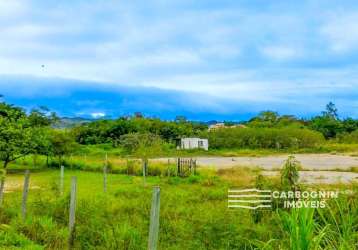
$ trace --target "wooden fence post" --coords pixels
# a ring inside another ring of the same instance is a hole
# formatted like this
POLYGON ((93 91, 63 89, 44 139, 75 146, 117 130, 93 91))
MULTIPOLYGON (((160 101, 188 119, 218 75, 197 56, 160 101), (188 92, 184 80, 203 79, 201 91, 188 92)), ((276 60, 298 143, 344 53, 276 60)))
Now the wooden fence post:
POLYGON ((64 167, 65 166, 61 165, 60 174, 60 194, 63 195, 64 187, 64 167))
POLYGON ((193 174, 193 172, 192 165, 193 167, 192 162, 192 158, 190 158, 189 161, 189 168, 190 174, 193 174))
POLYGON ((148 250, 156 250, 157 248, 158 239, 159 233, 159 224, 160 204, 160 187, 157 186, 153 188, 152 202, 151 207, 150 222, 149 235, 148 246, 148 250))
POLYGON ((103 170, 103 187, 105 194, 107 191, 107 172, 108 160, 108 156, 106 152, 105 158, 105 162, 103 170))
POLYGON ((21 209, 22 219, 25 220, 26 216, 27 202, 29 187, 29 182, 30 174, 29 170, 27 170, 25 171, 24 184, 23 189, 22 204, 21 209))
POLYGON ((194 163, 194 174, 195 176, 197 172, 196 171, 197 165, 197 161, 195 158, 194 163))
POLYGON ((145 186, 146 184, 146 167, 147 169, 146 159, 142 159, 142 164, 143 178, 143 182, 145 186))
POLYGON ((4 196, 5 180, 6 176, 6 172, 7 172, 5 168, 4 171, 3 169, 0 173, 3 175, 1 176, 0 177, 0 208, 2 205, 4 196))
POLYGON ((76 202, 77 181, 77 177, 76 176, 72 176, 71 181, 71 191, 70 202, 69 221, 69 249, 71 249, 73 245, 74 241, 75 223, 76 202))
POLYGON ((73 167, 73 156, 74 155, 70 154, 70 168, 72 171, 73 167))
POLYGON ((170 160, 168 157, 167 166, 167 176, 170 177, 170 160))
POLYGON ((0 183, 0 207, 2 206, 3 200, 4 189, 5 183, 5 176, 1 178, 0 183))
POLYGON ((181 160, 179 157, 177 160, 177 176, 180 175, 180 170, 181 160))

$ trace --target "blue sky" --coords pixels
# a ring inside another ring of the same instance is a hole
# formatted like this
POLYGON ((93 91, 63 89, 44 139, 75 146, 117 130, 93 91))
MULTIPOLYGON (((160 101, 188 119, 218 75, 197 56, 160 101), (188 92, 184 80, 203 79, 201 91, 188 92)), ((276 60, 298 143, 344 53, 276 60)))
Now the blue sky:
POLYGON ((0 93, 5 95, 6 100, 29 108, 36 105, 46 105, 63 115, 72 116, 116 116, 142 110, 149 115, 172 118, 176 115, 185 115, 193 119, 246 119, 261 110, 271 109, 279 112, 308 117, 320 112, 329 101, 335 102, 342 116, 358 117, 358 70, 358 3, 354 1, 332 1, 328 0, 298 1, 261 0, 233 1, 189 1, 185 0, 121 1, 76 0, 72 1, 0 0, 0 93))

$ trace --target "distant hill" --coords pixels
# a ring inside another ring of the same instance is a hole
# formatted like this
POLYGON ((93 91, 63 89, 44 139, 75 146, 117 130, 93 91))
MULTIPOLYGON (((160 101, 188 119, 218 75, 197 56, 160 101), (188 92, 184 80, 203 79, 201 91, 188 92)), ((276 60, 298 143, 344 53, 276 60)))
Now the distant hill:
POLYGON ((54 125, 55 128, 71 128, 82 124, 87 123, 94 121, 94 119, 90 119, 78 117, 72 117, 74 118, 66 117, 62 117, 64 118, 60 118, 59 122, 54 125))

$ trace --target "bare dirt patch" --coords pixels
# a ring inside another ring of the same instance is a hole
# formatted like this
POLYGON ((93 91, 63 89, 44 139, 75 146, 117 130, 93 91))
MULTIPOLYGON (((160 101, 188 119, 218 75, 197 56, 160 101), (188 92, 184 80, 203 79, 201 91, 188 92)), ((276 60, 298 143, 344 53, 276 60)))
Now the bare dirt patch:
MULTIPOLYGON (((8 193, 16 191, 19 191, 23 189, 23 181, 20 181, 7 179, 5 180, 4 193, 8 193)), ((32 189, 38 189, 41 187, 33 185, 30 184, 29 188, 32 189)))
MULTIPOLYGON (((203 166, 208 166, 218 168, 229 168, 237 166, 255 167, 259 167, 266 170, 273 170, 281 168, 288 155, 279 155, 275 156, 251 157, 196 157, 198 165, 203 166)), ((358 167, 358 157, 356 156, 341 155, 319 154, 298 154, 294 156, 300 161, 302 165, 305 170, 334 170, 349 171, 353 167, 358 167)))
MULTIPOLYGON (((324 154, 323 154, 296 154, 295 157, 301 164, 304 171, 300 171, 300 182, 305 183, 324 183, 328 184, 337 183, 349 183, 358 181, 358 175, 357 171, 358 167, 358 156, 324 154)), ((262 169, 264 174, 268 176, 275 176, 279 174, 279 172, 288 156, 289 155, 276 155, 274 156, 250 157, 197 157, 197 162, 200 167, 210 167, 218 169, 243 168, 258 168, 262 169)), ((168 157, 164 159, 156 159, 162 161, 167 161, 168 157)), ((171 158, 169 161, 174 162, 175 158, 171 158)))
MULTIPOLYGON (((325 171, 299 171, 299 182, 301 183, 318 184, 337 184, 335 183, 349 184, 356 181, 358 182, 358 173, 347 172, 325 171)), ((277 171, 264 171, 261 173, 265 176, 279 176, 281 172, 277 171)))

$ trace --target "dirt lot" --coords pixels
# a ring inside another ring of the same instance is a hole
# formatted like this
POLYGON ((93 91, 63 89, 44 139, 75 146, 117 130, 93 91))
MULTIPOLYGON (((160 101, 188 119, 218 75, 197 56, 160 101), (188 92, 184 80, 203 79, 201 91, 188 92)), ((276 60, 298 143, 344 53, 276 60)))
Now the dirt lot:
MULTIPOLYGON (((278 156, 250 157, 198 157, 197 160, 198 164, 202 166, 210 166, 219 168, 223 168, 237 166, 257 166, 266 170, 274 170, 280 168, 289 155, 280 155, 278 156)), ((358 167, 358 157, 342 155, 318 154, 298 154, 294 156, 296 156, 297 160, 301 162, 302 165, 305 170, 344 170, 349 171, 351 167, 358 167)))
MULTIPOLYGON (((349 183, 353 181, 358 181, 358 173, 352 171, 353 166, 358 169, 358 157, 354 156, 322 154, 296 154, 296 159, 301 162, 304 171, 300 171, 300 181, 307 183, 349 183)), ((264 175, 279 175, 278 171, 282 166, 288 155, 281 155, 277 156, 249 157, 197 157, 197 164, 201 167, 228 168, 244 166, 247 167, 259 167, 266 171, 263 172, 264 175)), ((158 159, 161 160, 166 161, 169 159, 158 159)), ((172 157, 171 161, 176 161, 172 157)))
MULTIPOLYGON (((348 184, 354 181, 358 181, 358 173, 348 172, 326 171, 299 171, 299 182, 303 183, 318 184, 328 184, 339 183, 348 184)), ((279 176, 281 172, 277 171, 264 171, 261 173, 265 176, 279 176)))

